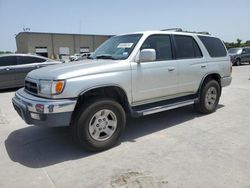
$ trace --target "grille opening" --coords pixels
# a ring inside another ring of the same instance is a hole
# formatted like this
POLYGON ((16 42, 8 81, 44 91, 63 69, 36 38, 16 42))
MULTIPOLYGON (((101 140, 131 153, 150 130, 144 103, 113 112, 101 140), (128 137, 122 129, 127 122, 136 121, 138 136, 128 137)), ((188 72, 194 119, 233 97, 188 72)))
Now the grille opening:
POLYGON ((38 88, 37 83, 32 82, 27 80, 25 80, 25 89, 29 92, 36 94, 38 94, 38 88))

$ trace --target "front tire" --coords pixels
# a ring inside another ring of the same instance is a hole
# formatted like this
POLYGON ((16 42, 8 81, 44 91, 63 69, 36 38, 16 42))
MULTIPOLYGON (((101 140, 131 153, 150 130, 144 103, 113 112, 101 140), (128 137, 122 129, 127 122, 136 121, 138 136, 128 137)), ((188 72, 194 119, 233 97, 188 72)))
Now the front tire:
POLYGON ((215 80, 209 80, 205 82, 205 83, 202 87, 200 92, 199 101, 199 102, 194 104, 194 106, 196 110, 197 111, 204 114, 208 114, 214 112, 216 109, 217 108, 221 92, 220 86, 218 82, 215 80))
POLYGON ((117 143, 121 136, 123 132, 125 127, 126 119, 125 113, 121 105, 117 102, 111 99, 99 99, 88 103, 82 106, 77 115, 72 126, 73 134, 74 139, 85 149, 91 151, 100 151, 108 149, 112 147, 117 143))

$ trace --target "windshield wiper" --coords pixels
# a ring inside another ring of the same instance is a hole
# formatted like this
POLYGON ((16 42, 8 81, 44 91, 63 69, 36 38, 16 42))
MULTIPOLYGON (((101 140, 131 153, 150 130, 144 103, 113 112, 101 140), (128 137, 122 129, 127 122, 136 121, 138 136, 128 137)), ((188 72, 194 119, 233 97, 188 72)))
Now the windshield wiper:
POLYGON ((104 55, 100 55, 96 56, 96 59, 110 59, 114 60, 115 58, 112 56, 108 54, 102 54, 104 55))

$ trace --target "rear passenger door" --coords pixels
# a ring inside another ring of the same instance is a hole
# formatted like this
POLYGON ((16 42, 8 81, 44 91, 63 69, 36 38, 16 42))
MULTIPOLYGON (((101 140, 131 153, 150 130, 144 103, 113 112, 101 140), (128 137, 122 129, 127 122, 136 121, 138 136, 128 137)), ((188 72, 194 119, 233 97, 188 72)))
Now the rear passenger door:
POLYGON ((15 87, 15 71, 17 62, 16 61, 16 56, 2 56, 4 57, 0 57, 0 89, 7 88, 15 87))
POLYGON ((203 56, 202 52, 193 36, 179 35, 173 35, 175 47, 176 57, 176 61, 178 62, 179 68, 179 74, 178 78, 179 82, 178 93, 182 95, 194 94, 197 90, 199 86, 200 82, 202 78, 205 73, 206 65, 206 60, 203 56))
POLYGON ((47 61, 46 60, 46 59, 36 57, 28 56, 18 56, 17 59, 16 77, 16 84, 22 86, 24 84, 24 80, 27 74, 31 71, 41 67, 43 62, 47 61))

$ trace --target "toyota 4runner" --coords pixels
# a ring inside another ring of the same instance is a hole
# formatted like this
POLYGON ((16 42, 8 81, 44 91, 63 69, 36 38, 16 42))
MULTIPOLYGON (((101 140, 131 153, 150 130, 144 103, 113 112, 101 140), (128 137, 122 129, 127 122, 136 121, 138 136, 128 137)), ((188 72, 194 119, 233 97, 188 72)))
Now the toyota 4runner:
POLYGON ((72 129, 75 140, 86 149, 94 151, 105 150, 115 145, 121 136, 126 124, 126 114, 138 117, 193 104, 198 112, 206 114, 215 112, 221 95, 221 89, 231 83, 231 63, 225 47, 221 40, 209 35, 194 33, 170 31, 147 31, 136 33, 114 36, 101 45, 87 60, 43 68, 30 72, 25 79, 25 87, 18 90, 12 100, 14 107, 23 120, 28 124, 51 127, 68 126, 72 129))

